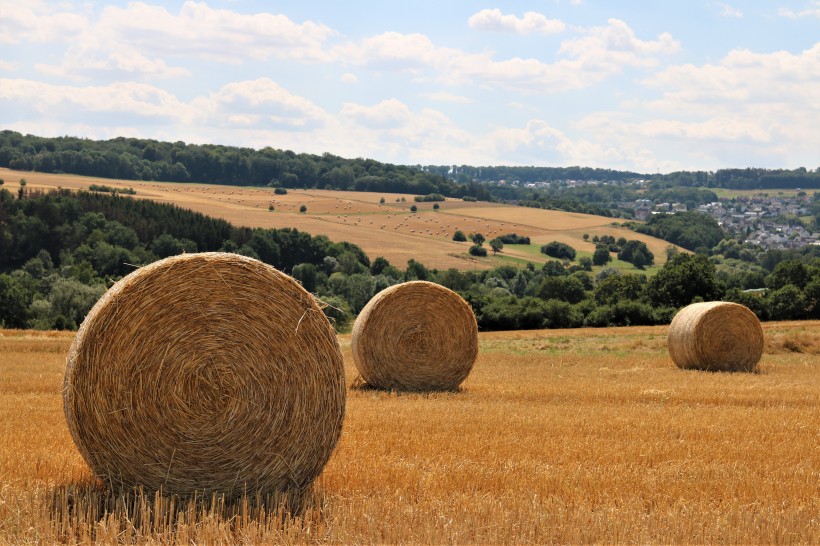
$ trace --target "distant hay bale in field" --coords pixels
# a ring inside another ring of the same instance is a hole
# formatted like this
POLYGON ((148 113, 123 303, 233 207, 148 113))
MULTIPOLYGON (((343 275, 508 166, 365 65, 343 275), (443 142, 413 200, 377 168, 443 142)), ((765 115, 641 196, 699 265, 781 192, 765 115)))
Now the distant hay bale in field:
POLYGON ((670 355, 679 368, 715 371, 754 371, 763 351, 764 335, 759 321, 753 312, 743 305, 727 302, 704 302, 689 305, 678 312, 670 325, 667 340, 667 344, 670 355))
POLYGON ((64 388, 64 409, 70 432, 82 456, 97 475, 114 487, 138 486, 183 495, 205 490, 235 496, 247 491, 280 491, 306 487, 319 475, 340 437, 346 396, 342 357, 336 335, 315 299, 292 278, 257 260, 223 252, 174 256, 148 265, 123 278, 102 297, 85 319, 69 351, 64 388))
POLYGON ((478 352, 477 323, 471 307, 456 293, 442 286, 424 281, 413 281, 389 287, 376 295, 364 308, 355 322, 352 333, 352 352, 357 369, 366 383, 373 387, 387 389, 424 391, 429 390, 454 390, 464 381, 471 371, 478 352))

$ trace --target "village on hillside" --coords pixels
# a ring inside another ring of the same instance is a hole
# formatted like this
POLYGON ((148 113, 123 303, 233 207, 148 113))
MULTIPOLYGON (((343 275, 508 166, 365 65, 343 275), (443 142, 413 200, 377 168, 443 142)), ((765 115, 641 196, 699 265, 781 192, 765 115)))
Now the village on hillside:
MULTIPOLYGON (((764 193, 748 196, 740 196, 732 199, 724 198, 718 201, 703 204, 692 210, 713 217, 723 229, 733 233, 740 242, 746 242, 757 245, 764 249, 776 249, 799 248, 808 245, 820 245, 820 232, 812 232, 795 220, 803 216, 810 216, 810 198, 803 192, 797 195, 768 195, 764 193)), ((680 203, 661 203, 655 204, 645 198, 634 202, 635 218, 644 221, 654 214, 687 212, 687 205, 680 203)))
MULTIPOLYGON (((780 193, 772 195, 762 190, 759 194, 725 198, 702 204, 690 210, 684 202, 656 202, 650 199, 640 199, 618 203, 619 208, 631 212, 636 220, 647 221, 652 215, 685 212, 699 212, 713 217, 723 229, 731 233, 741 242, 746 242, 760 246, 763 250, 799 248, 809 245, 820 245, 820 232, 812 232, 797 220, 801 217, 811 216, 811 196, 802 190, 795 195, 780 193)), ((630 186, 637 189, 646 187, 647 180, 633 180, 626 183, 614 180, 564 180, 560 181, 527 183, 500 181, 498 185, 523 186, 529 188, 555 188, 566 189, 584 186, 630 186)))
POLYGON ((809 208, 810 198, 802 191, 799 195, 769 195, 761 194, 745 197, 736 197, 732 205, 726 200, 700 205, 695 211, 711 215, 724 229, 734 232, 740 241, 755 244, 764 249, 777 249, 798 248, 808 245, 820 245, 820 232, 811 232, 799 222, 787 220, 812 215, 809 208))

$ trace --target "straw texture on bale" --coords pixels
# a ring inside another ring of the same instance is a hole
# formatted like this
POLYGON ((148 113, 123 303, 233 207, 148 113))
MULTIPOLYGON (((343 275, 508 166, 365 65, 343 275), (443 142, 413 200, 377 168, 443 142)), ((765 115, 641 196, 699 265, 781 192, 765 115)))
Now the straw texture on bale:
POLYGON ((64 408, 70 432, 82 456, 97 475, 114 487, 138 486, 184 496, 198 491, 237 495, 247 491, 282 491, 307 487, 320 473, 340 437, 346 396, 342 356, 335 332, 312 296, 290 277, 259 261, 229 253, 203 253, 170 257, 137 270, 116 283, 95 305, 81 326, 69 352, 64 387, 64 408))
POLYGON ((425 281, 413 281, 389 287, 376 295, 364 308, 355 322, 352 333, 352 351, 356 367, 366 383, 375 388, 402 390, 454 390, 469 376, 478 352, 477 323, 471 308, 460 296, 445 287, 425 281))
POLYGON ((761 357, 764 343, 764 334, 758 319, 753 312, 743 305, 727 302, 704 302, 690 305, 679 311, 675 316, 668 330, 667 344, 670 355, 679 368, 715 371, 753 371, 761 357))

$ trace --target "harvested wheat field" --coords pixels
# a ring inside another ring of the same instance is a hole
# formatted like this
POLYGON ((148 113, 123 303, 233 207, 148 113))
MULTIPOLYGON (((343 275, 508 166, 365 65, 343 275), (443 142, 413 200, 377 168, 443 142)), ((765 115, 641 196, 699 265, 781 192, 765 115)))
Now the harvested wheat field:
MULTIPOLYGON (((479 334, 480 355, 460 393, 398 394, 368 390, 348 390, 347 413, 340 442, 313 488, 300 498, 253 497, 231 502, 213 498, 181 499, 132 491, 114 497, 99 488, 72 441, 63 415, 61 387, 72 334, 4 331, 0 337, 0 543, 278 543, 657 543, 820 544, 820 380, 820 322, 764 323, 766 345, 757 373, 717 373, 677 369, 667 354, 665 327, 562 330, 479 334)), ((349 336, 340 336, 348 385, 356 379, 349 336)))
POLYGON ((402 269, 411 258, 433 268, 485 269, 508 263, 545 262, 548 258, 538 252, 541 245, 553 241, 569 244, 580 252, 592 253, 595 249, 592 236, 609 235, 644 241, 654 254, 657 266, 665 264, 668 242, 620 227, 619 220, 600 216, 449 199, 433 210, 434 202, 415 203, 412 195, 321 190, 289 190, 286 195, 276 195, 272 188, 115 180, 80 176, 14 171, 0 168, 0 177, 6 181, 5 188, 15 192, 19 186, 19 178, 26 178, 29 190, 61 188, 86 191, 93 184, 121 189, 134 188, 136 197, 173 204, 226 220, 238 226, 273 228, 296 228, 315 235, 325 234, 335 241, 347 241, 360 245, 371 258, 382 256, 402 269), (532 244, 524 247, 507 245, 500 255, 477 259, 467 254, 471 243, 451 241, 455 230, 482 233, 488 241, 498 236, 511 233, 530 237, 532 244), (409 210, 414 204, 419 208, 415 214, 409 210), (584 233, 589 235, 590 241, 583 240, 584 233), (307 210, 300 212, 302 204, 307 210))

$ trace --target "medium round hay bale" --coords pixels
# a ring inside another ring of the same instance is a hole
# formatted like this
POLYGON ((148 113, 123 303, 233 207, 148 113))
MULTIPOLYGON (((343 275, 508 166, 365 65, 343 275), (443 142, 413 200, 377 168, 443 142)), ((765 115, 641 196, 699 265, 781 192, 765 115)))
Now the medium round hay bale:
POLYGON ((763 351, 764 339, 763 330, 755 314, 743 305, 727 302, 704 302, 690 305, 680 310, 673 319, 668 332, 667 343, 670 356, 679 368, 718 371, 754 371, 763 351))
POLYGON ((413 281, 389 287, 376 295, 364 308, 355 322, 352 333, 352 352, 357 369, 367 384, 375 388, 404 390, 454 390, 467 378, 478 354, 477 322, 469 304, 454 292, 440 285, 423 281, 413 281))
POLYGON ((336 335, 314 298, 293 279, 260 261, 229 253, 205 253, 174 256, 141 268, 119 281, 101 298, 85 319, 69 351, 64 388, 64 409, 69 428, 78 449, 93 471, 112 486, 138 486, 186 496, 198 490, 236 496, 246 491, 280 491, 306 487, 319 475, 340 437, 346 396, 342 356, 336 335))

